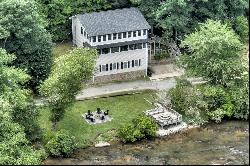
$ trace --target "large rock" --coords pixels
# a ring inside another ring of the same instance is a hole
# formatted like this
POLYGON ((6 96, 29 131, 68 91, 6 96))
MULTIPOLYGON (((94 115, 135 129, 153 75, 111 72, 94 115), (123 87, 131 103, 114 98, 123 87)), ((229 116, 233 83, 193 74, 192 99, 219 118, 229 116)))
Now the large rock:
POLYGON ((107 142, 101 141, 97 143, 96 142, 95 147, 102 147, 109 146, 111 145, 107 142))

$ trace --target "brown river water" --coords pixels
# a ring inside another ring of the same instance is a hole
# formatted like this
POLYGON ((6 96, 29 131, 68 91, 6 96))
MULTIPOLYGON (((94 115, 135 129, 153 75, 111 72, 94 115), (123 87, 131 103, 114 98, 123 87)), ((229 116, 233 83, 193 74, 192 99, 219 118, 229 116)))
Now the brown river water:
POLYGON ((99 165, 125 164, 130 165, 150 165, 154 164, 161 165, 192 165, 196 164, 217 165, 249 165, 249 122, 237 121, 226 121, 219 124, 212 124, 199 128, 194 128, 184 132, 170 136, 137 142, 132 144, 115 144, 108 147, 96 148, 94 147, 78 150, 69 158, 49 158, 43 162, 43 164, 56 165, 99 165))

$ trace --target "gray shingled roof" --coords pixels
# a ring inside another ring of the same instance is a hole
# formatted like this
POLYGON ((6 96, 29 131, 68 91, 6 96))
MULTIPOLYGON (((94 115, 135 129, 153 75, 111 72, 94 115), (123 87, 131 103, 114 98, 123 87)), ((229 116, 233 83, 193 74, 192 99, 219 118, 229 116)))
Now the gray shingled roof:
POLYGON ((98 12, 88 13, 80 15, 76 15, 76 16, 84 27, 89 36, 93 36, 100 35, 115 33, 130 31, 145 29, 150 29, 150 26, 142 14, 137 8, 132 7, 130 8, 118 9, 98 12))

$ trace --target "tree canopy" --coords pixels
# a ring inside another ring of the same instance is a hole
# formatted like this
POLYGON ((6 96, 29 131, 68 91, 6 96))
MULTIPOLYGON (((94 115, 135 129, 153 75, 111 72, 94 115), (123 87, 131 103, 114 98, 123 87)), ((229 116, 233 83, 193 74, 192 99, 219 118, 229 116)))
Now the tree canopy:
POLYGON ((89 79, 92 74, 93 74, 94 70, 96 54, 97 54, 96 50, 87 48, 76 48, 68 53, 59 57, 55 60, 54 65, 48 79, 45 80, 41 86, 40 89, 41 94, 46 97, 52 112, 52 121, 54 126, 52 127, 54 130, 56 122, 62 118, 64 112, 68 105, 69 105, 75 100, 75 96, 79 91, 82 87, 82 81, 89 79))
POLYGON ((27 69, 28 74, 32 77, 28 84, 31 88, 35 89, 40 82, 44 80, 47 76, 50 70, 52 58, 51 55, 52 47, 52 43, 51 38, 44 28, 44 22, 37 11, 37 6, 34 1, 24 0, 6 0, 0 2, 0 47, 5 49, 9 53, 15 53, 16 57, 15 61, 13 62, 15 66, 20 68, 27 69))

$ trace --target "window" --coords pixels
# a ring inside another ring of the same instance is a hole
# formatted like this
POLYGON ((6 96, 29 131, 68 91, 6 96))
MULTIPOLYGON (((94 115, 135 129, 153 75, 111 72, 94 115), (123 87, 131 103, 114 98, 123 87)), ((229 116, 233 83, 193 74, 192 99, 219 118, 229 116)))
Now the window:
POLYGON ((128 62, 124 62, 124 69, 127 68, 128 68, 128 62))
POLYGON ((98 38, 98 42, 101 42, 101 35, 99 35, 98 38))
POLYGON ((123 69, 123 62, 121 62, 121 69, 123 69))
POLYGON ((99 65, 99 72, 101 72, 101 65, 99 65))
POLYGON ((135 66, 138 66, 138 60, 135 60, 135 66))
POLYGON ((83 34, 83 28, 81 26, 81 34, 83 34))
POLYGON ((138 36, 141 36, 141 30, 138 31, 138 36))
POLYGON ((84 35, 86 38, 86 31, 84 31, 84 35))
POLYGON ((102 65, 102 71, 106 71, 106 65, 102 65))
POLYGON ((123 38, 126 38, 126 32, 121 33, 123 34, 123 38))
POLYGON ((103 35, 103 41, 106 41, 106 35, 103 35))
POLYGON ((112 63, 110 63, 110 70, 112 70, 112 63))
POLYGON ((143 48, 146 48, 146 43, 143 43, 143 48))
POLYGON ((93 36, 93 42, 96 42, 96 36, 93 36))
POLYGON ((142 44, 140 43, 136 44, 134 46, 135 51, 137 49, 142 49, 142 44))
POLYGON ((130 30, 128 33, 128 38, 130 38, 132 34, 132 32, 130 30))
POLYGON ((118 39, 121 39, 121 35, 123 34, 119 33, 118 34, 118 39))
POLYGON ((141 59, 139 59, 139 66, 141 66, 141 59))
POLYGON ((97 49, 98 54, 101 54, 101 50, 99 49, 97 49))
POLYGON ((116 63, 113 63, 113 69, 116 69, 116 63))
POLYGON ((108 40, 111 40, 111 34, 108 34, 108 40))
POLYGON ((121 53, 123 51, 128 51, 128 45, 124 45, 126 46, 121 46, 120 48, 121 50, 120 49, 121 53))
POLYGON ((119 62, 117 62, 117 69, 119 69, 119 62))
POLYGON ((102 50, 102 54, 106 54, 110 53, 110 49, 109 48, 105 48, 103 49, 102 50))
POLYGON ((133 31, 133 37, 136 37, 136 31, 133 31))
POLYGON ((143 34, 145 37, 146 33, 146 29, 143 30, 143 34))
POLYGON ((111 47, 111 53, 119 52, 119 47, 111 47))
POLYGON ((113 36, 113 40, 116 40, 117 33, 114 33, 113 36))
POLYGON ((130 68, 130 61, 128 61, 128 68, 130 68))
POLYGON ((134 60, 132 60, 132 67, 134 67, 134 60))
POLYGON ((129 50, 134 50, 134 45, 132 44, 133 45, 129 45, 129 50))

